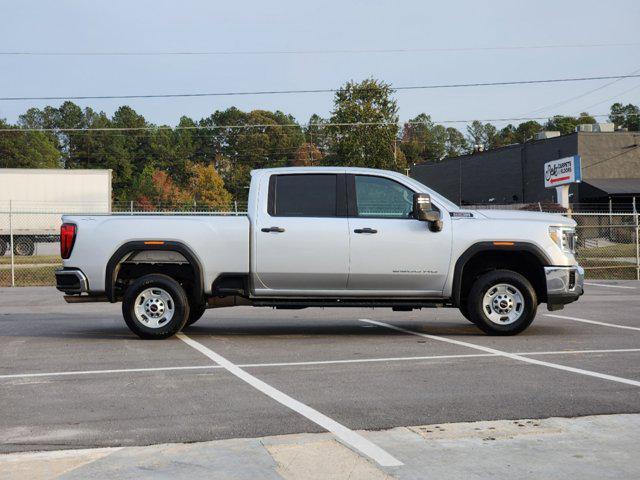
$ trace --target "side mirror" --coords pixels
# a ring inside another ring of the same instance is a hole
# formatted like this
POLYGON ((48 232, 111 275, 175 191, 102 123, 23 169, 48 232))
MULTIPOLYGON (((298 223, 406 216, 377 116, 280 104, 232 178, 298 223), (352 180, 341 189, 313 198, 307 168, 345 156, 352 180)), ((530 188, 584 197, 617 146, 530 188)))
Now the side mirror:
POLYGON ((442 230, 443 225, 440 212, 432 208, 430 196, 429 194, 421 193, 414 193, 413 198, 413 217, 418 220, 427 222, 431 231, 437 232, 442 230))

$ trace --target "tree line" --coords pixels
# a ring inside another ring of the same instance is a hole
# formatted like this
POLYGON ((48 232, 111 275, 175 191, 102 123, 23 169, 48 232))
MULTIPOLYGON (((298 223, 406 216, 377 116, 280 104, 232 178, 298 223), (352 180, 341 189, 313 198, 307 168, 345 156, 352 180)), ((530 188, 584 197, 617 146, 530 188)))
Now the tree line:
MULTIPOLYGON (((122 106, 111 116, 88 107, 83 108, 68 100, 59 107, 29 108, 14 125, 0 119, 0 130, 10 128, 11 132, 0 132, 0 168, 104 168, 113 170, 113 195, 115 201, 135 201, 148 206, 159 203, 176 206, 196 203, 225 208, 234 201, 245 202, 251 170, 257 168, 292 166, 332 165, 370 167, 403 171, 410 165, 471 153, 480 146, 487 149, 531 140, 538 131, 555 129, 563 134, 574 132, 577 125, 597 121, 586 112, 576 117, 555 115, 543 123, 531 120, 499 129, 492 124, 475 121, 468 125, 464 133, 454 127, 437 124, 424 112, 400 126, 398 119, 398 107, 390 85, 372 78, 360 82, 349 82, 336 92, 330 116, 326 119, 314 114, 306 124, 301 124, 291 115, 278 111, 257 110, 246 112, 232 107, 198 120, 183 116, 175 128, 151 123, 129 106, 122 106)), ((640 130, 640 107, 617 103, 611 106, 609 120, 633 132, 640 130)))

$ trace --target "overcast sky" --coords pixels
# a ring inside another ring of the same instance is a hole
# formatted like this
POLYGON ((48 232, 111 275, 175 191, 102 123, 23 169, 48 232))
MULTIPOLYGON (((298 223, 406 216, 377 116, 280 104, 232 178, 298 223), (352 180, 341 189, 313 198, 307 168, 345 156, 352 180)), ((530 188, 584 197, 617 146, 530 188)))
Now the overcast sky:
MULTIPOLYGON (((601 1, 454 1, 437 2, 419 1, 242 1, 153 0, 63 1, 0 0, 0 51, 44 52, 237 51, 422 49, 574 44, 636 43, 635 47, 571 48, 393 53, 335 53, 292 55, 144 56, 0 56, 0 97, 149 94, 335 88, 351 79, 377 78, 398 86, 627 74, 640 69, 640 3, 636 0, 601 1)), ((483 119, 556 113, 574 114, 588 108, 591 113, 607 113, 611 99, 640 104, 640 78, 623 80, 560 106, 541 109, 609 83, 600 81, 565 84, 491 87, 396 92, 402 121, 424 111, 436 120, 483 119)), ((307 94, 235 97, 76 101, 111 114, 120 104, 128 103, 152 122, 173 125, 185 114, 197 119, 233 105, 246 110, 256 109, 283 110, 305 123, 313 112, 326 117, 332 109, 333 94, 307 94)), ((12 122, 29 107, 62 102, 1 101, 0 116, 12 122)))

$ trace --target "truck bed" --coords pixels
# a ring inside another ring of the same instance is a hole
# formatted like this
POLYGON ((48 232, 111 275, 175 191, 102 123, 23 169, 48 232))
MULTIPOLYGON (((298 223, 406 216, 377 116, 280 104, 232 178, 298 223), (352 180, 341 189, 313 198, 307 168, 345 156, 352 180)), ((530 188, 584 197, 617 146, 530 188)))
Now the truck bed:
POLYGON ((72 254, 69 259, 63 261, 63 267, 74 267, 82 265, 88 278, 92 279, 91 292, 100 292, 105 290, 105 275, 107 263, 118 248, 128 242, 152 240, 183 243, 189 247, 202 266, 205 293, 209 293, 214 280, 222 272, 249 273, 249 247, 250 225, 247 216, 191 215, 64 215, 63 222, 77 224, 78 232, 72 254))

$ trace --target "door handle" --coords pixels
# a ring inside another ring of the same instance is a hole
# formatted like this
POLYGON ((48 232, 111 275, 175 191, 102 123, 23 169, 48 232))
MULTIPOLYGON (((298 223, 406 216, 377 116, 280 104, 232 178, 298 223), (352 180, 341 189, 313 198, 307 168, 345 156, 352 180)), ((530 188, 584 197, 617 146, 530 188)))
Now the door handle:
POLYGON ((361 234, 376 234, 378 230, 370 228, 366 227, 368 228, 356 229, 355 228, 354 233, 361 234))
POLYGON ((273 232, 277 233, 281 233, 285 231, 285 229, 280 227, 272 226, 273 227, 262 228, 261 231, 266 233, 273 232))

